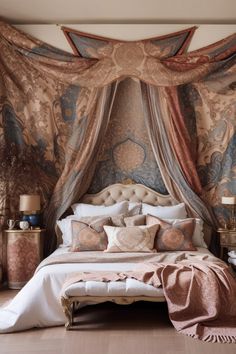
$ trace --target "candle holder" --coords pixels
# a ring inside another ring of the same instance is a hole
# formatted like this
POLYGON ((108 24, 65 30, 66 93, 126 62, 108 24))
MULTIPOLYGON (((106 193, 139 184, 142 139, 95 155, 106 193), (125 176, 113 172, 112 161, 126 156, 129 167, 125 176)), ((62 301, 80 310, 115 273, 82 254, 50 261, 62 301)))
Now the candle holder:
POLYGON ((227 207, 230 211, 230 215, 229 222, 225 224, 225 228, 232 230, 236 230, 236 217, 235 213, 236 209, 236 196, 232 196, 230 197, 222 197, 221 200, 221 204, 222 204, 227 207))

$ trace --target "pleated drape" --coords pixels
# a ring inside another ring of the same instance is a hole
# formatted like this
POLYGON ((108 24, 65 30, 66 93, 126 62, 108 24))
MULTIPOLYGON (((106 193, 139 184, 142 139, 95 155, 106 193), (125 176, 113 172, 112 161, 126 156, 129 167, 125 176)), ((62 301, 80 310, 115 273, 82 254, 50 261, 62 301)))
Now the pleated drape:
MULTIPOLYGON (((99 89, 95 89, 92 106, 88 101, 89 106, 84 111, 88 111, 87 115, 74 123, 73 131, 66 147, 66 160, 64 169, 55 187, 48 207, 45 212, 46 228, 49 235, 54 233, 54 228, 56 220, 70 207, 72 203, 79 200, 82 195, 86 193, 91 183, 95 170, 98 154, 105 136, 116 91, 117 82, 99 89)), ((49 244, 49 248, 46 252, 51 251, 55 246, 55 242, 49 244)))
POLYGON ((182 163, 179 162, 176 149, 179 153, 181 141, 176 140, 177 135, 171 135, 171 130, 167 130, 168 125, 170 125, 173 117, 175 123, 175 127, 178 133, 183 128, 186 132, 186 128, 182 121, 178 121, 176 118, 171 116, 171 110, 169 110, 169 103, 168 96, 165 95, 165 88, 159 88, 143 83, 141 84, 144 107, 144 114, 150 139, 154 153, 167 189, 171 196, 179 202, 184 201, 189 209, 189 213, 196 217, 197 216, 203 219, 210 225, 216 226, 217 224, 211 210, 201 198, 194 190, 195 189, 200 188, 200 184, 195 166, 194 165, 192 159, 184 159, 186 155, 191 156, 190 150, 188 147, 186 138, 184 141, 185 145, 181 147, 185 149, 183 155, 182 163), (190 175, 190 170, 193 177, 191 180, 187 180, 190 175))

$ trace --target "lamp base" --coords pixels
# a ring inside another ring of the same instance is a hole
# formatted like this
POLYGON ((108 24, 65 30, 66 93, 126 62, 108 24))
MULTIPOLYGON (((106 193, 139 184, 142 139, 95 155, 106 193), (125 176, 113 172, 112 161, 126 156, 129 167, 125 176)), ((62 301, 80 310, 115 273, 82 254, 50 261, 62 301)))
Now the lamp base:
POLYGON ((28 221, 30 225, 30 226, 37 227, 35 226, 40 226, 40 214, 35 214, 25 215, 25 213, 22 217, 23 222, 24 221, 28 221))

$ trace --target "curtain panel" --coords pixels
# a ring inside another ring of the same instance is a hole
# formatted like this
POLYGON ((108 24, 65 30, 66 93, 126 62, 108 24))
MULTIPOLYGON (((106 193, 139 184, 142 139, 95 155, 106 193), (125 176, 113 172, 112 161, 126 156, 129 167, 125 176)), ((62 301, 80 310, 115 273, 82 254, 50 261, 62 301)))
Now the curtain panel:
POLYGON ((6 218, 17 213, 20 194, 34 192, 40 193, 43 202, 44 220, 48 228, 47 250, 51 251, 55 241, 53 230, 56 221, 72 203, 78 200, 87 190, 92 182, 98 156, 104 142, 119 82, 128 77, 140 82, 140 99, 142 100, 143 116, 154 154, 167 190, 178 201, 184 201, 193 215, 198 215, 215 227, 225 221, 225 215, 220 206, 220 196, 235 194, 235 168, 236 164, 235 147, 235 119, 236 35, 232 35, 207 47, 188 53, 187 48, 196 28, 191 28, 165 36, 144 40, 127 42, 98 37, 67 29, 63 29, 73 48, 76 55, 72 55, 50 46, 2 22, 0 26, 0 142, 1 164, 0 180, 1 196, 1 212, 6 218))

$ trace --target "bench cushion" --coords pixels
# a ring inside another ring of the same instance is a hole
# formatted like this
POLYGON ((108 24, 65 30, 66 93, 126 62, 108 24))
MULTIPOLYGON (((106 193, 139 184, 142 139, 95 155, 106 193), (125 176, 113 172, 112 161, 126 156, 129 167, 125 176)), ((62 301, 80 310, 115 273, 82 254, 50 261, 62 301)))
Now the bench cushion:
POLYGON ((75 283, 69 286, 65 290, 65 294, 67 297, 82 296, 100 296, 104 297, 109 296, 138 296, 163 297, 163 291, 161 287, 157 289, 150 285, 145 284, 137 280, 133 279, 126 279, 126 280, 114 282, 89 281, 75 283))

